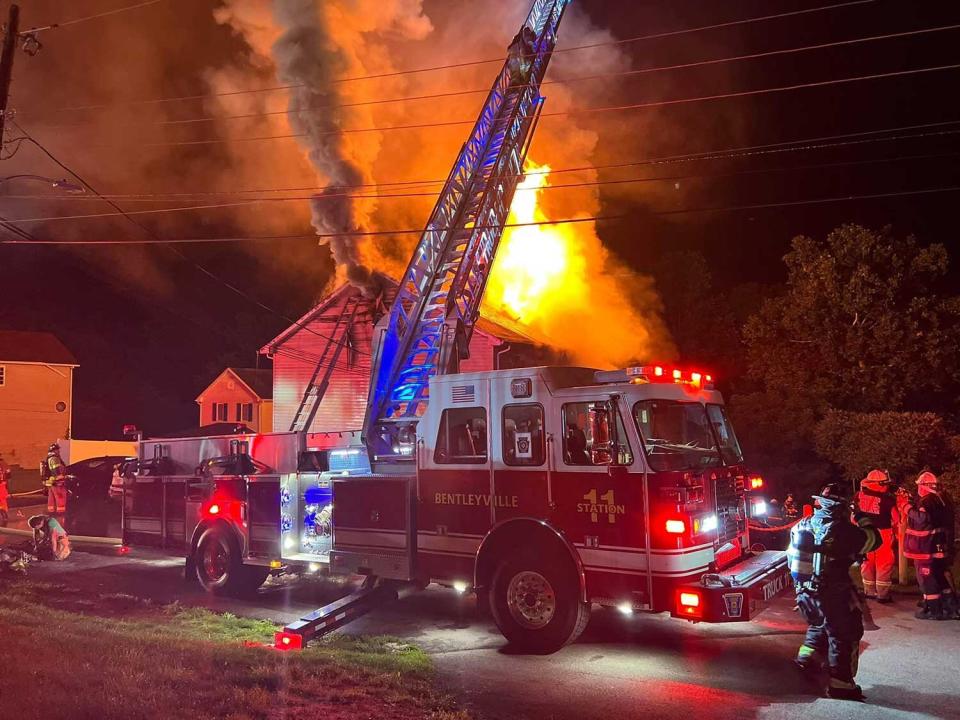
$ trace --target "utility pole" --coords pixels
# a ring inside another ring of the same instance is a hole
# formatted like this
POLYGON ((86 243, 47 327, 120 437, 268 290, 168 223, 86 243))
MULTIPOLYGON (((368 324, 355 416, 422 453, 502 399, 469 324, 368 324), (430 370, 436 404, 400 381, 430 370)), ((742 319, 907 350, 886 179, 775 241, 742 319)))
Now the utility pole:
POLYGON ((9 11, 9 17, 6 26, 2 49, 0 53, 0 147, 2 145, 12 73, 12 69, 19 29, 19 5, 11 4, 9 11))

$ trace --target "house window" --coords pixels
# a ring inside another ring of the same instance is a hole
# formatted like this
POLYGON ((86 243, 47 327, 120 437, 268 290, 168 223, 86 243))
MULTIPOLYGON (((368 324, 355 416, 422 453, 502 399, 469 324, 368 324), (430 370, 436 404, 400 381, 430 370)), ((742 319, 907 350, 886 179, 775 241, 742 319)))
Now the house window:
POLYGON ((228 422, 228 403, 212 403, 212 416, 211 418, 213 422, 228 422))
POLYGON ((0 366, 0 387, 3 387, 5 384, 5 366, 1 365, 0 366))
POLYGON ((443 410, 435 454, 435 462, 442 464, 486 464, 488 455, 487 438, 486 409, 479 407, 473 408, 460 408, 443 410))
POLYGON ((251 422, 253 419, 253 403, 236 403, 236 422, 251 422))

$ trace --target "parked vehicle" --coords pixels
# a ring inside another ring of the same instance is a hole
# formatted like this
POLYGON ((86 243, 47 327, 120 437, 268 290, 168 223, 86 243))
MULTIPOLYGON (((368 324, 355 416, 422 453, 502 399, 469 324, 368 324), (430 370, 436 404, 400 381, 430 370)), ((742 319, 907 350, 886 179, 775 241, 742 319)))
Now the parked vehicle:
POLYGON ((124 456, 103 456, 83 460, 66 467, 67 476, 66 487, 68 493, 64 523, 71 534, 111 537, 119 537, 121 530, 121 516, 120 493, 116 492, 115 479, 119 480, 119 469, 126 463, 136 459, 124 456))

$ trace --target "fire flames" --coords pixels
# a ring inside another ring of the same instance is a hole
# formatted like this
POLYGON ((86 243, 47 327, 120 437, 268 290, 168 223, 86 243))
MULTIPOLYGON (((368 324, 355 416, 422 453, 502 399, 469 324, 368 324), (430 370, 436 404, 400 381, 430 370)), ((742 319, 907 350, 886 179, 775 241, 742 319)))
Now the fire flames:
MULTIPOLYGON (((486 295, 486 302, 489 308, 498 311, 523 324, 530 324, 548 311, 550 295, 563 292, 573 271, 576 237, 571 227, 560 225, 530 225, 523 227, 507 228, 504 232, 486 295)), ((542 188, 546 186, 551 168, 547 165, 530 164, 526 169, 526 178, 518 185, 507 223, 520 225, 543 222, 548 219, 538 203, 542 188)))
POLYGON ((482 313, 490 319, 512 325, 537 343, 560 350, 573 361, 599 367, 613 367, 658 353, 670 354, 669 342, 664 344, 659 317, 655 314, 642 316, 639 307, 657 307, 649 298, 653 293, 648 279, 621 268, 617 259, 611 257, 599 239, 594 222, 585 220, 589 213, 577 209, 569 197, 551 198, 549 210, 543 202, 543 193, 550 183, 550 166, 529 161, 525 169, 526 179, 518 186, 507 223, 521 226, 505 229, 486 291, 482 313), (546 223, 561 216, 564 220, 580 218, 582 222, 522 226, 527 223, 546 223), (559 215, 551 216, 556 204, 559 215))

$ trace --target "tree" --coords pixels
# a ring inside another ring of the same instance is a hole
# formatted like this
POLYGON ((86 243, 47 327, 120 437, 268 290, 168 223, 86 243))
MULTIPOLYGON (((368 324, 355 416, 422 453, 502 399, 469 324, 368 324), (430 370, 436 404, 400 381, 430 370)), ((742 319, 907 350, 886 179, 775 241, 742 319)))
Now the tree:
MULTIPOLYGON (((895 239, 888 228, 877 232, 855 225, 844 225, 830 233, 825 240, 797 237, 785 259, 789 275, 784 293, 765 301, 743 328, 750 377, 757 382, 758 391, 735 399, 734 409, 745 444, 764 472, 780 475, 808 490, 832 474, 824 460, 844 465, 846 442, 832 429, 838 421, 836 417, 822 430, 819 443, 815 443, 818 427, 833 410, 857 413, 928 411, 945 417, 957 409, 957 359, 960 347, 960 297, 944 294, 948 257, 943 245, 920 246, 913 238, 895 239)), ((845 414, 846 427, 858 424, 845 414)))

